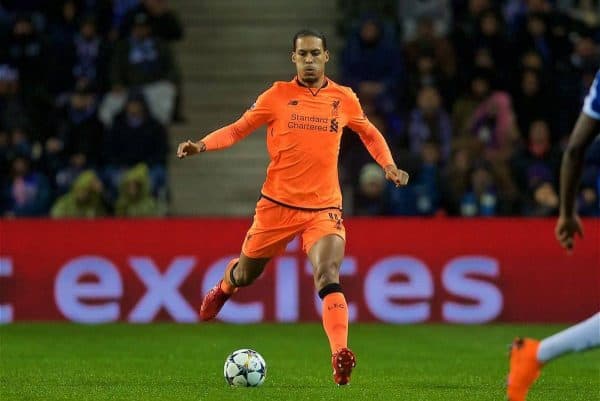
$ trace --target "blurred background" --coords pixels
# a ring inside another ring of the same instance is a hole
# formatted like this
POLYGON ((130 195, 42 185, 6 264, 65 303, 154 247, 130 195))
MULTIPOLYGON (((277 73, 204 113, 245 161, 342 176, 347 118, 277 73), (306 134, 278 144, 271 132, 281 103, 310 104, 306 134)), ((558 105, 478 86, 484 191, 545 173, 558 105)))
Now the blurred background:
MULTIPOLYGON (((174 157, 177 142, 198 138, 237 119, 274 80, 290 80, 296 71, 290 60, 293 33, 308 26, 325 32, 331 54, 326 75, 356 91, 370 120, 384 133, 399 166, 411 174, 411 184, 401 191, 390 188, 355 134, 348 132, 341 143, 340 173, 346 215, 391 216, 552 216, 558 212, 558 171, 562 151, 600 61, 600 2, 593 0, 372 0, 304 1, 80 0, 4 0, 0 4, 0 212, 3 217, 206 216, 251 216, 268 164, 263 129, 225 152, 213 152, 179 162, 174 157)), ((600 216, 600 141, 595 142, 588 154, 577 208, 583 216, 600 216)))

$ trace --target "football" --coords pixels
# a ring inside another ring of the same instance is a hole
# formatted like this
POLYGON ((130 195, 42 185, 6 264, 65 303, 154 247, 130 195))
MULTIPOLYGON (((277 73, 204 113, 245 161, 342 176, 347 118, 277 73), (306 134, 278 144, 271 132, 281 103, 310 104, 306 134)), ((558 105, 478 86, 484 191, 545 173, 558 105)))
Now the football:
POLYGON ((265 379, 267 367, 264 358, 256 351, 249 349, 239 349, 230 354, 227 358, 224 365, 224 377, 229 385, 237 387, 256 387, 262 385, 265 379))

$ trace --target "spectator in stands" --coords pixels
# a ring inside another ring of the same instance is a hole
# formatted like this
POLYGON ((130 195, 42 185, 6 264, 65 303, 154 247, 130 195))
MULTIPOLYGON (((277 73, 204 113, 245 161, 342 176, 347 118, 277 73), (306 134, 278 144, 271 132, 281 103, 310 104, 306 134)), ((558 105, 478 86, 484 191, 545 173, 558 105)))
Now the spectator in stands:
POLYGON ((157 37, 165 41, 180 41, 183 37, 183 27, 175 11, 172 10, 168 0, 142 0, 140 4, 130 9, 124 17, 123 23, 121 26, 121 37, 128 37, 131 32, 132 28, 135 24, 136 15, 140 13, 144 13, 148 15, 148 21, 153 34, 157 37))
POLYGON ((60 110, 61 117, 57 132, 54 140, 60 142, 62 162, 59 167, 48 171, 58 194, 64 194, 70 187, 77 176, 86 169, 100 167, 104 134, 104 128, 97 116, 97 96, 92 85, 80 81, 66 103, 60 110))
POLYGON ((431 18, 423 17, 418 20, 416 35, 413 39, 407 42, 405 46, 406 62, 410 71, 418 71, 422 70, 419 65, 419 56, 424 55, 431 55, 434 59, 433 63, 437 68, 441 74, 441 78, 445 80, 451 80, 455 78, 456 74, 456 58, 454 48, 451 42, 445 37, 437 33, 435 27, 435 22, 431 18))
POLYGON ((455 141, 450 161, 441 172, 441 199, 442 206, 446 213, 451 216, 460 216, 460 203, 462 196, 466 191, 468 187, 468 176, 472 163, 472 159, 467 142, 463 140, 455 141))
POLYGON ((450 158, 452 135, 452 127, 450 118, 448 114, 442 107, 441 98, 437 89, 432 86, 425 86, 420 89, 417 99, 417 107, 411 111, 406 123, 406 139, 408 143, 408 147, 413 154, 418 155, 422 154, 424 143, 431 142, 437 143, 440 149, 442 163, 444 163, 450 158))
POLYGON ((79 175, 73 184, 71 190, 56 201, 51 210, 50 215, 54 218, 93 218, 102 217, 107 215, 106 209, 102 197, 102 183, 93 171, 87 170, 79 175))
POLYGON ((515 155, 511 163, 513 174, 521 194, 528 194, 528 198, 533 198, 533 193, 528 192, 536 188, 541 184, 547 181, 554 185, 557 183, 556 177, 558 177, 561 154, 559 149, 552 144, 550 130, 548 123, 543 120, 536 120, 531 123, 529 130, 527 146, 519 150, 515 155))
MULTIPOLYGON (((181 40, 184 35, 184 29, 175 11, 169 5, 169 0, 142 0, 138 6, 129 10, 123 21, 121 36, 126 37, 130 32, 134 24, 135 16, 140 13, 145 13, 148 17, 148 21, 152 32, 154 36, 168 43, 181 40)), ((174 60, 174 67, 173 82, 176 86, 176 92, 175 106, 173 120, 177 122, 183 122, 185 119, 182 114, 182 79, 180 69, 174 60)))
POLYGON ((531 189, 532 197, 526 205, 523 214, 527 216, 543 217, 544 216, 553 216, 558 214, 559 200, 557 189, 555 184, 553 184, 549 179, 542 182, 531 189))
POLYGON ((9 72, 10 84, 4 88, 4 93, 0 93, 0 97, 4 98, 0 103, 8 100, 10 112, 8 108, 4 110, 5 126, 22 125, 27 124, 31 130, 32 138, 38 140, 44 140, 50 132, 54 129, 52 116, 53 112, 52 100, 49 96, 47 89, 48 67, 51 60, 47 43, 43 35, 39 34, 34 25, 29 14, 17 14, 10 35, 6 38, 0 38, 0 64, 7 65, 5 72, 9 72), (16 74, 11 73, 16 69, 16 74))
POLYGON ((386 196, 386 201, 388 213, 392 215, 409 215, 430 216, 434 214, 438 211, 440 203, 440 147, 437 141, 428 140, 421 146, 420 164, 417 170, 411 174, 411 183, 407 187, 399 188, 394 188, 387 185, 386 196))
POLYGON ((168 150, 168 141, 165 127, 151 115, 143 94, 138 92, 131 92, 127 101, 124 111, 117 116, 114 124, 107 134, 104 147, 104 158, 106 165, 105 170, 111 193, 115 195, 119 185, 121 173, 139 163, 145 163, 149 166, 151 181, 152 192, 156 194, 164 189, 166 180, 166 158, 168 150))
POLYGON ((155 198, 151 195, 150 180, 148 168, 145 164, 141 163, 133 167, 125 173, 119 189, 119 196, 116 203, 115 212, 116 216, 127 217, 150 217, 159 215, 159 210, 155 198))
POLYGON ((63 0, 52 3, 56 3, 54 8, 50 10, 48 33, 50 40, 51 52, 56 58, 53 59, 52 71, 50 83, 50 88, 52 93, 57 94, 70 90, 73 86, 72 71, 74 62, 72 49, 75 36, 79 29, 79 17, 80 11, 78 6, 74 0, 63 0))
POLYGON ((433 52, 429 51, 423 51, 417 55, 415 69, 410 71, 408 75, 408 91, 400 91, 400 104, 407 105, 414 105, 416 101, 418 93, 423 86, 433 86, 437 88, 442 98, 444 104, 450 104, 454 99, 456 90, 455 87, 455 81, 451 78, 445 76, 433 52), (403 92, 407 92, 405 96, 403 92), (408 98, 404 97, 408 94, 408 98))
POLYGON ((116 48, 111 67, 111 79, 113 87, 126 88, 172 79, 174 68, 170 51, 163 41, 153 35, 148 19, 148 15, 143 13, 136 13, 133 28, 130 36, 122 41, 116 48))
POLYGON ((141 87, 148 99, 150 109, 155 117, 164 124, 171 122, 176 91, 174 83, 176 79, 176 73, 170 49, 163 41, 153 36, 146 13, 137 13, 134 19, 134 24, 130 37, 121 41, 117 46, 114 52, 110 69, 112 92, 106 96, 100 110, 101 120, 107 125, 111 126, 113 117, 122 107, 126 99, 126 91, 132 88, 141 87))
POLYGON ((469 91, 460 96, 454 104, 452 112, 452 118, 453 130, 456 136, 466 136, 469 131, 471 117, 479 106, 491 93, 491 85, 490 78, 485 70, 476 71, 471 79, 468 87, 469 91))
POLYGON ((80 85, 94 85, 100 93, 108 89, 108 67, 109 51, 101 36, 98 34, 96 19, 91 16, 87 16, 81 21, 79 32, 75 35, 72 48, 74 62, 72 67, 70 79, 75 86, 80 85))
POLYGON ((577 206, 579 214, 583 216, 591 216, 596 217, 600 216, 600 168, 593 165, 587 167, 584 171, 582 178, 581 187, 579 191, 578 202, 577 206))
POLYGON ((535 120, 541 119, 546 121, 550 121, 553 115, 553 103, 545 101, 550 97, 548 93, 544 91, 539 73, 535 70, 531 69, 527 69, 522 72, 519 80, 520 84, 515 96, 515 109, 519 130, 524 133, 528 132, 531 125, 535 120))
POLYGON ((477 163, 469 174, 469 186, 467 190, 462 196, 460 206, 460 214, 465 217, 472 217, 476 216, 485 217, 491 217, 498 214, 499 204, 497 184, 491 166, 486 163, 477 163))
POLYGON ((594 41, 591 36, 581 36, 576 40, 573 53, 571 56, 571 61, 574 68, 583 71, 596 69, 600 62, 600 47, 598 43, 594 41))
POLYGON ((18 70, 21 84, 21 89, 28 95, 33 92, 47 89, 47 80, 48 64, 50 60, 48 44, 42 35, 39 34, 33 24, 30 16, 25 14, 20 14, 16 17, 12 31, 7 43, 1 43, 0 50, 0 61, 8 64, 14 67, 18 70))
POLYGON ((588 32, 587 34, 573 35, 574 41, 572 52, 565 63, 552 75, 553 83, 557 96, 555 96, 556 106, 556 110, 557 130, 560 135, 565 135, 570 132, 573 125, 580 111, 584 96, 587 94, 588 89, 600 63, 600 48, 599 43, 592 38, 588 32))
POLYGON ((566 13, 571 18, 583 24, 587 30, 594 31, 592 30, 600 31, 600 14, 598 8, 599 6, 597 1, 589 0, 561 0, 556 2, 557 8, 566 13))
POLYGON ((4 63, 0 66, 0 126, 7 128, 14 126, 24 126, 32 124, 29 117, 29 112, 26 108, 19 91, 19 71, 4 63))
POLYGON ((511 102, 510 96, 506 92, 500 91, 496 91, 491 93, 476 109, 470 119, 469 130, 469 134, 479 142, 485 150, 485 158, 492 162, 508 160, 511 156, 515 145, 519 139, 519 135, 511 102))
POLYGON ((342 81, 355 90, 363 103, 363 107, 367 114, 377 108, 385 112, 392 111, 395 107, 394 95, 399 86, 399 79, 402 73, 402 65, 399 49, 396 44, 394 32, 377 17, 373 16, 367 16, 363 20, 358 30, 351 34, 342 53, 342 81))
POLYGON ((507 71, 511 61, 511 56, 512 50, 504 30, 503 21, 500 13, 492 9, 488 9, 480 14, 475 32, 471 40, 471 45, 473 49, 486 49, 503 82, 508 80, 507 74, 502 72, 507 71))
POLYGON ((514 174, 521 189, 520 192, 526 195, 523 204, 522 214, 529 216, 549 216, 557 214, 559 204, 557 180, 560 165, 561 153, 556 147, 552 145, 549 124, 543 120, 532 121, 529 131, 527 149, 523 149, 515 158, 513 165, 514 174))
POLYGON ((405 42, 414 40, 418 33, 420 21, 426 19, 432 22, 433 28, 436 36, 442 37, 448 34, 452 21, 452 13, 450 5, 451 0, 398 0, 398 17, 402 30, 402 37, 405 42))
POLYGON ((50 191, 48 182, 45 176, 31 169, 31 161, 28 156, 17 154, 13 159, 11 163, 11 175, 2 190, 2 208, 4 217, 16 217, 41 216, 47 213, 50 197, 50 191))
POLYGON ((80 155, 92 166, 98 166, 101 156, 104 137, 104 128, 98 118, 98 102, 95 87, 91 84, 80 81, 74 91, 71 95, 68 102, 62 109, 62 120, 58 132, 58 136, 63 140, 67 158, 80 155))
POLYGON ((125 17, 129 11, 135 8, 139 5, 139 0, 112 0, 111 2, 112 4, 110 16, 111 16, 110 25, 110 30, 108 33, 107 38, 110 42, 114 42, 118 40, 122 31, 125 29, 123 28, 125 17))
POLYGON ((21 155, 26 158, 30 161, 39 158, 39 152, 35 151, 34 153, 34 145, 31 140, 31 138, 27 129, 25 126, 14 126, 9 130, 10 134, 10 140, 12 151, 14 155, 21 155))
POLYGON ((461 72, 465 74, 465 66, 468 70, 471 66, 469 60, 473 60, 474 56, 473 50, 470 45, 471 39, 477 30, 480 17, 483 12, 491 8, 491 0, 468 0, 467 7, 464 9, 454 4, 454 10, 453 14, 454 20, 454 28, 451 34, 451 39, 457 54, 457 59, 461 60, 461 72))
POLYGON ((527 15, 526 22, 523 31, 517 36, 517 42, 520 47, 520 53, 533 48, 541 57, 544 63, 545 68, 552 68, 554 62, 553 45, 548 28, 547 20, 545 14, 539 13, 531 13, 527 15))
POLYGON ((364 165, 361 169, 359 177, 359 184, 357 193, 354 200, 354 215, 363 216, 375 216, 385 214, 385 202, 384 191, 386 187, 386 182, 384 174, 381 168, 377 164, 369 163, 364 165))

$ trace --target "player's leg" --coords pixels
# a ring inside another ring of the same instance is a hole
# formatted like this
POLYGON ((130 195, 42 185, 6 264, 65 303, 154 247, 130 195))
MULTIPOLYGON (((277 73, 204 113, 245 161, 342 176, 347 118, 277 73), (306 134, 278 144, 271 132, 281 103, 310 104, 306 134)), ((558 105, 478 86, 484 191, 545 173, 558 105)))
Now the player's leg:
POLYGON ((270 257, 258 258, 254 258, 247 256, 242 252, 239 258, 234 258, 227 266, 221 284, 222 289, 227 293, 232 294, 240 287, 248 286, 254 282, 262 273, 265 267, 270 260, 270 257))
POLYGON ((322 312, 323 326, 328 338, 332 354, 332 364, 334 371, 334 380, 339 385, 344 385, 349 383, 352 370, 356 364, 355 356, 347 346, 348 332, 348 307, 339 279, 339 272, 344 255, 345 239, 337 234, 328 234, 317 241, 310 248, 308 256, 313 266, 314 280, 315 286, 322 301, 322 312))
POLYGON ((224 276, 207 294, 203 300, 200 310, 200 319, 206 321, 215 318, 227 300, 241 287, 250 285, 255 279, 259 277, 271 258, 252 258, 247 256, 242 252, 239 258, 232 259, 228 264, 225 270, 224 276))
POLYGON ((313 245, 308 253, 308 256, 313 268, 314 285, 318 292, 319 296, 323 301, 323 324, 329 340, 332 353, 336 352, 338 349, 347 347, 348 319, 348 314, 346 301, 339 280, 339 271, 344 255, 345 241, 340 237, 331 233, 320 239, 313 245))
POLYGON ((546 363, 564 354, 600 347, 600 312, 580 323, 540 341, 532 339, 516 339, 511 348, 510 363, 510 369, 508 380, 507 396, 510 401, 524 401, 528 391, 539 375, 541 367, 546 363))
POLYGON ((298 230, 297 225, 292 224, 295 211, 286 209, 265 199, 261 199, 257 204, 256 211, 253 222, 245 237, 240 257, 232 259, 226 267, 223 278, 204 298, 200 311, 201 320, 211 320, 216 316, 226 301, 241 287, 248 286, 258 278, 271 258, 285 250, 287 243, 292 240, 298 230), (285 226, 281 221, 291 223, 285 226))

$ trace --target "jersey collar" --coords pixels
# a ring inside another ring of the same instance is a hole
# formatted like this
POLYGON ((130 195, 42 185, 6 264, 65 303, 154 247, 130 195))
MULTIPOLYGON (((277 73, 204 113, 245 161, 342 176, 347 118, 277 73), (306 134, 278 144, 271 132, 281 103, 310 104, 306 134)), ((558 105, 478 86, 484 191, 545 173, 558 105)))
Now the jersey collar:
POLYGON ((308 89, 310 93, 314 96, 317 96, 321 89, 325 88, 328 86, 329 82, 326 76, 321 87, 319 88, 315 91, 311 88, 307 86, 299 80, 298 76, 297 75, 294 79, 297 85, 308 89))

